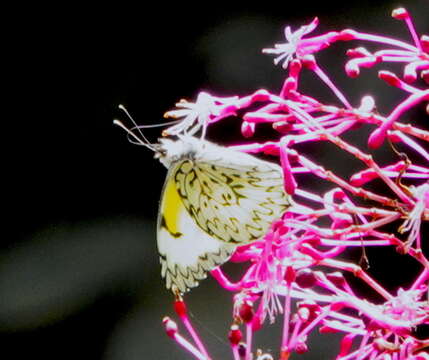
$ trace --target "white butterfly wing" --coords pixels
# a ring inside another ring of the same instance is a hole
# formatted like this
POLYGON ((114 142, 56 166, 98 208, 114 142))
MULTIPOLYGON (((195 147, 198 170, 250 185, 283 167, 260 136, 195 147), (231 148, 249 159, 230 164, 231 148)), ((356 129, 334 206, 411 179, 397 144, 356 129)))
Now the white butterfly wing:
MULTIPOLYGON (((206 272, 227 261, 237 245, 248 243, 262 237, 267 231, 272 221, 280 217, 290 205, 290 198, 284 193, 281 168, 276 165, 236 151, 220 147, 210 143, 199 141, 196 148, 190 147, 191 143, 184 143, 191 151, 187 151, 177 160, 171 164, 163 192, 158 220, 158 245, 162 268, 162 276, 166 278, 166 286, 170 289, 177 288, 181 293, 198 285, 198 281, 206 277, 206 272)), ((175 142, 174 146, 181 145, 175 142)))
MULTIPOLYGON (((175 288, 182 293, 193 287, 197 286, 199 281, 206 278, 206 273, 221 264, 228 260, 235 247, 221 242, 217 239, 209 235, 199 228, 184 206, 180 198, 176 188, 176 184, 173 177, 168 176, 164 188, 160 209, 158 221, 158 248, 160 256, 161 266, 161 275, 166 279, 166 288, 174 290, 175 288)), ((175 173, 175 167, 169 171, 175 173)))
POLYGON ((211 236, 215 237, 221 241, 234 244, 241 244, 253 241, 261 237, 265 234, 273 220, 278 219, 291 204, 288 196, 284 193, 282 172, 280 167, 275 164, 260 160, 252 156, 206 143, 205 151, 197 154, 195 159, 185 160, 178 166, 174 175, 179 194, 188 212, 202 230, 211 236))

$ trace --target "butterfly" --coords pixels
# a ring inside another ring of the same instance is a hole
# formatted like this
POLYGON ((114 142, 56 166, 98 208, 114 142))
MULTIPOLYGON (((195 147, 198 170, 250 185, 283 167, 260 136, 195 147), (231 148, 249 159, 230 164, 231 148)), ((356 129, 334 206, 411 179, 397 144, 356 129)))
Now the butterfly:
POLYGON ((166 282, 166 287, 176 293, 183 293, 196 286, 207 276, 207 272, 224 263, 230 258, 237 246, 247 244, 263 237, 272 222, 280 217, 291 205, 291 198, 284 192, 282 170, 278 165, 239 151, 224 147, 188 134, 178 134, 173 138, 161 138, 158 144, 151 144, 151 148, 155 151, 155 156, 168 170, 160 202, 157 225, 157 241, 161 267, 161 274, 166 282))

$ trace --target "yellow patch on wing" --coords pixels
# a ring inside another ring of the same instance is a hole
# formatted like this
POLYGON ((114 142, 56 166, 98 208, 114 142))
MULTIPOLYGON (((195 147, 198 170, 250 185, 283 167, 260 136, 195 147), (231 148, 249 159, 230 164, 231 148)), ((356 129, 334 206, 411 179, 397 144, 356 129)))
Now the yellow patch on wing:
POLYGON ((161 214, 165 223, 161 224, 172 234, 181 234, 179 227, 179 218, 181 213, 186 210, 176 188, 176 185, 174 179, 169 179, 166 184, 162 201, 161 214))

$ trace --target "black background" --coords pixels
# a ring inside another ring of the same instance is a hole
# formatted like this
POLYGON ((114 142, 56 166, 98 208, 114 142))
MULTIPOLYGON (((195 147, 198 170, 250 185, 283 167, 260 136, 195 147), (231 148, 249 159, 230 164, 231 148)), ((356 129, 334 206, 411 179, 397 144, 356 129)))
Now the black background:
MULTIPOLYGON (((78 2, 26 6, 5 12, 7 57, 3 120, 5 140, 4 161, 5 221, 0 257, 0 349, 8 358, 81 359, 188 359, 165 335, 160 324, 163 315, 172 314, 170 294, 164 290, 160 277, 155 242, 155 218, 165 170, 147 149, 129 144, 123 132, 112 124, 113 118, 127 119, 116 107, 123 103, 139 124, 158 123, 181 97, 192 99, 203 89, 220 96, 243 95, 260 88, 278 91, 282 83, 283 69, 272 65, 272 57, 261 54, 261 49, 283 40, 283 26, 289 24, 295 28, 319 16, 321 24, 316 32, 352 28, 410 39, 404 24, 389 17, 391 9, 405 5, 413 15, 420 31, 427 32, 428 1, 343 1, 255 3, 188 3, 133 5, 122 2, 89 6, 78 2)), ((197 325, 216 358, 229 356, 225 339, 230 317, 230 299, 209 278, 188 297, 197 325)), ((336 78, 356 105, 368 90, 384 94, 377 99, 381 113, 403 95, 381 83, 373 84, 365 74, 358 80, 347 79, 342 69, 344 47, 338 45, 338 52, 321 58, 327 71, 336 78)), ((233 122, 225 132, 220 124, 209 133, 209 138, 224 144, 240 141, 233 122)), ((397 270, 385 279, 392 290, 406 285, 406 274, 397 270)), ((324 87, 309 77, 304 87, 315 96, 328 96, 324 87)), ((261 338, 260 345, 276 350, 278 336, 261 338)), ((320 343, 314 341, 315 355, 334 346, 327 341, 320 343)), ((159 130, 151 130, 146 133, 155 142, 159 130)), ((372 270, 381 277, 385 270, 374 265, 372 270)))

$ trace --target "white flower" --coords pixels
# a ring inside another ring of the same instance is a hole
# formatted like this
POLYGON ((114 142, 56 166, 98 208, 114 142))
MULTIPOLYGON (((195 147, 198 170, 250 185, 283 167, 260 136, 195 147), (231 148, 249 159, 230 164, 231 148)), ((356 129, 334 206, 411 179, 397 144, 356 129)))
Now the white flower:
POLYGON ((274 48, 270 48, 262 49, 263 53, 279 55, 273 60, 276 66, 280 61, 284 61, 282 66, 285 70, 287 68, 289 63, 295 56, 299 55, 299 47, 303 36, 313 31, 317 27, 318 23, 318 19, 317 17, 309 24, 301 27, 293 33, 290 26, 286 26, 284 31, 287 42, 274 45, 274 48))
POLYGON ((205 92, 201 92, 198 96, 196 102, 194 103, 183 100, 175 104, 178 109, 169 111, 164 114, 164 117, 169 118, 182 119, 175 125, 170 127, 163 132, 164 135, 176 135, 184 133, 186 134, 193 135, 202 128, 203 132, 202 137, 204 138, 206 127, 210 122, 219 120, 222 117, 230 115, 221 110, 226 109, 229 105, 233 105, 237 101, 238 97, 229 97, 225 98, 215 97, 205 92))
POLYGON ((420 234, 420 229, 421 225, 422 217, 426 209, 429 208, 429 183, 426 183, 418 187, 411 189, 414 196, 417 200, 411 212, 409 213, 407 218, 401 226, 399 227, 399 233, 410 232, 406 244, 407 247, 411 246, 416 240, 419 244, 420 234))
POLYGON ((427 301, 422 301, 423 293, 423 289, 405 290, 400 288, 396 297, 393 298, 383 305, 383 313, 392 317, 392 319, 410 322, 414 326, 420 323, 426 318, 429 307, 427 301))

